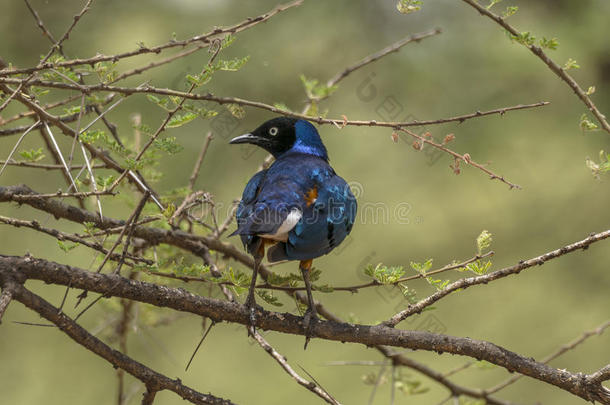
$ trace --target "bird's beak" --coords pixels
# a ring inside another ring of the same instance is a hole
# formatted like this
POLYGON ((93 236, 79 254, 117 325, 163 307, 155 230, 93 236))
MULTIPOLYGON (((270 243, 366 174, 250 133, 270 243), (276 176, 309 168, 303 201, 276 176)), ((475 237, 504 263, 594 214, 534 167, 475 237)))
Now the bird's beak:
POLYGON ((257 144, 262 139, 250 133, 246 133, 246 134, 241 135, 234 138, 230 140, 229 144, 240 144, 244 143, 257 144))

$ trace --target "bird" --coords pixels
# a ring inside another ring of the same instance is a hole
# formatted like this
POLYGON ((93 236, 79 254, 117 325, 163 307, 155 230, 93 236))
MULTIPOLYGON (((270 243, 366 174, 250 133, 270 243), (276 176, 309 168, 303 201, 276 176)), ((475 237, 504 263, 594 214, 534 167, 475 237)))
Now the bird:
POLYGON ((283 116, 268 120, 253 131, 231 139, 229 144, 251 144, 262 148, 274 156, 274 161, 267 169, 257 172, 246 185, 236 212, 237 230, 229 236, 239 235, 247 252, 254 257, 253 275, 245 304, 250 311, 250 326, 254 329, 256 304, 254 295, 257 275, 265 253, 270 263, 282 261, 299 261, 299 266, 307 292, 308 308, 304 315, 304 327, 306 331, 306 347, 312 332, 311 328, 318 319, 311 289, 310 275, 313 259, 327 254, 339 245, 351 231, 356 218, 357 202, 348 184, 330 165, 327 150, 315 126, 307 120, 283 116))

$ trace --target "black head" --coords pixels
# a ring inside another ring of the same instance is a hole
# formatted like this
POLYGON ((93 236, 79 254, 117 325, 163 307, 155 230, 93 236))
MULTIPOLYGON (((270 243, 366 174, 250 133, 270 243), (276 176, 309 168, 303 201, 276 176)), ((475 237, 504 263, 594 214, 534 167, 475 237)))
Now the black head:
POLYGON ((314 155, 321 157, 328 161, 327 152, 315 127, 307 121, 288 117, 279 117, 267 121, 250 133, 245 134, 232 139, 229 143, 234 144, 248 143, 256 145, 268 151, 276 158, 285 153, 290 151, 314 155))

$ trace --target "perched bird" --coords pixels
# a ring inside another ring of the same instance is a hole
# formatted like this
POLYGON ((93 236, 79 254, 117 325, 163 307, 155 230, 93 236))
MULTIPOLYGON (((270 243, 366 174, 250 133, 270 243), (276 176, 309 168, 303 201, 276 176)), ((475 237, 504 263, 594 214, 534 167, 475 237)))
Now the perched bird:
POLYGON ((270 167, 255 174, 246 185, 236 213, 238 228, 232 235, 239 235, 248 252, 253 255, 255 262, 253 277, 245 304, 249 307, 251 324, 255 324, 254 311, 255 303, 254 292, 258 270, 268 245, 267 256, 269 262, 289 260, 298 260, 307 291, 308 309, 305 315, 305 327, 309 336, 310 321, 318 318, 314 304, 309 276, 313 259, 327 254, 340 244, 351 231, 356 215, 357 205, 356 200, 345 180, 336 174, 330 165, 326 149, 315 127, 306 120, 284 117, 268 120, 252 132, 232 139, 231 144, 247 143, 259 146, 272 154, 275 160, 270 167))

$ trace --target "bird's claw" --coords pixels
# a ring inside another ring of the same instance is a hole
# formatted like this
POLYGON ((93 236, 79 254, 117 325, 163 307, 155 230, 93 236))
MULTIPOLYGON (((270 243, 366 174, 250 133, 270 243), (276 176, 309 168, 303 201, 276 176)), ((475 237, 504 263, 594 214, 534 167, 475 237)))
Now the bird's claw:
POLYGON ((248 336, 253 336, 256 331, 256 312, 259 310, 264 310, 261 306, 256 304, 255 300, 246 300, 245 305, 249 312, 249 320, 247 329, 248 331, 248 336))
POLYGON ((319 319, 317 315, 317 311, 315 309, 309 308, 304 315, 303 320, 303 325, 305 333, 306 341, 305 339, 304 350, 306 350, 309 342, 312 337, 314 337, 314 333, 315 325, 319 319))

